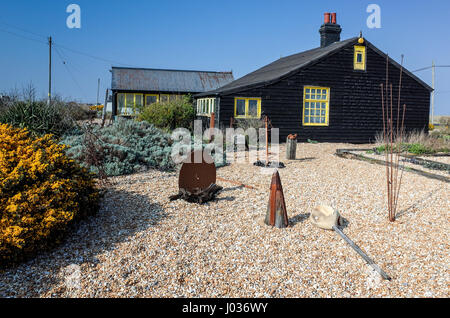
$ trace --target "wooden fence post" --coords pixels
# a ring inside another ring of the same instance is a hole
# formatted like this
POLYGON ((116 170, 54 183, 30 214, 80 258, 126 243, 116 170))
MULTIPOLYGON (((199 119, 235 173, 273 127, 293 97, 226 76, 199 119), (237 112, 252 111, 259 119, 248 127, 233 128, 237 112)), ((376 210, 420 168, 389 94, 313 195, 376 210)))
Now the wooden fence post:
POLYGON ((295 160, 296 158, 297 139, 297 135, 290 135, 287 137, 286 146, 286 156, 287 160, 295 160))

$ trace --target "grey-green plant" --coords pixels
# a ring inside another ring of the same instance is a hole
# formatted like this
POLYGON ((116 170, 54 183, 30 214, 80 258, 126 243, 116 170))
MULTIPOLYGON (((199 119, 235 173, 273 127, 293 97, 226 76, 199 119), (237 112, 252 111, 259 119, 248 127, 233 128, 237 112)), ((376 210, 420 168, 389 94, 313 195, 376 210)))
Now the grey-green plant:
MULTIPOLYGON (((175 165, 171 159, 172 143, 170 136, 152 125, 145 122, 139 122, 132 120, 118 120, 113 125, 103 128, 97 126, 92 129, 92 133, 97 136, 98 148, 104 164, 105 173, 109 176, 115 176, 131 174, 152 168, 165 171, 171 171, 175 169, 175 165)), ((83 130, 76 129, 62 139, 61 143, 70 146, 67 150, 68 155, 78 161, 94 173, 98 173, 96 167, 87 165, 85 158, 86 153, 83 130)))

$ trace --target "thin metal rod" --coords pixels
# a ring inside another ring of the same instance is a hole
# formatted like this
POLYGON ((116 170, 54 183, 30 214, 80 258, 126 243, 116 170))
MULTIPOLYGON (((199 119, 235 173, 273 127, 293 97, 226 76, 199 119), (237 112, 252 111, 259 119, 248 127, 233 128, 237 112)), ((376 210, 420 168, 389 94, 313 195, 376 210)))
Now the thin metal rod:
POLYGON ((387 274, 366 254, 349 238, 336 226, 333 226, 333 230, 343 238, 370 266, 375 270, 386 280, 391 280, 391 277, 387 274))
POLYGON ((52 83, 52 39, 51 35, 48 39, 49 51, 49 75, 48 94, 48 104, 52 103, 51 102, 52 83))
POLYGON ((269 142, 268 137, 269 139, 268 134, 268 118, 266 115, 265 120, 266 137, 266 166, 269 166, 269 142))
POLYGON ((390 178, 391 192, 390 190, 391 203, 389 211, 389 219, 391 222, 395 221, 395 216, 393 215, 394 205, 393 198, 394 198, 393 194, 395 190, 394 175, 394 169, 393 165, 394 157, 394 131, 393 114, 392 87, 392 83, 390 89, 391 96, 390 100, 391 102, 391 111, 390 126, 389 126, 391 138, 390 140, 391 156, 389 161, 390 165, 390 171, 391 173, 390 178))

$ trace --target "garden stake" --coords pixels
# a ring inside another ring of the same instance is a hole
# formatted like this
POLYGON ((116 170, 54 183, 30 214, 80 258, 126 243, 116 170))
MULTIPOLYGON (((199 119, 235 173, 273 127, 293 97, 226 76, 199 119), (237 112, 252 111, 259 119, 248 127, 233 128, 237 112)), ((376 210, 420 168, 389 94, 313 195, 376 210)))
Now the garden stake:
POLYGON ((268 133, 268 116, 265 116, 265 122, 266 138, 266 166, 269 166, 269 150, 268 146, 269 148, 268 133))
POLYGON ((403 54, 402 56, 402 62, 400 70, 400 78, 398 92, 397 116, 396 129, 394 129, 393 98, 393 86, 389 82, 389 55, 386 59, 386 87, 381 83, 382 114, 383 116, 383 137, 385 144, 386 168, 387 190, 387 196, 389 219, 392 223, 395 221, 398 204, 399 196, 403 174, 403 167, 399 179, 399 158, 402 151, 405 111, 406 113, 406 105, 403 105, 403 116, 400 124, 401 87, 402 83, 403 63, 403 54))
POLYGON ((213 113, 215 112, 211 113, 210 122, 210 141, 211 143, 214 139, 214 137, 213 133, 214 135, 215 121, 215 113, 213 113))
POLYGON ((287 228, 289 224, 288 219, 283 191, 280 178, 278 171, 273 174, 270 190, 270 197, 265 220, 265 224, 271 226, 279 228, 287 228))

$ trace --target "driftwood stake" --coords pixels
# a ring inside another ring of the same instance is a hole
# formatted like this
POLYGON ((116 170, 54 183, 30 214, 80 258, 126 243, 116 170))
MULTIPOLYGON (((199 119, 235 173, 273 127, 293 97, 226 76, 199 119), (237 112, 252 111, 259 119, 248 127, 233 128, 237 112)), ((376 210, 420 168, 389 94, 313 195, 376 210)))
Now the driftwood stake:
POLYGON ((290 135, 287 137, 286 146, 286 156, 287 160, 295 160, 296 158, 297 139, 297 135, 290 135))
POLYGON ((271 186, 270 191, 270 197, 265 220, 265 224, 279 228, 285 228, 289 225, 284 196, 280 178, 278 171, 273 174, 271 186))

